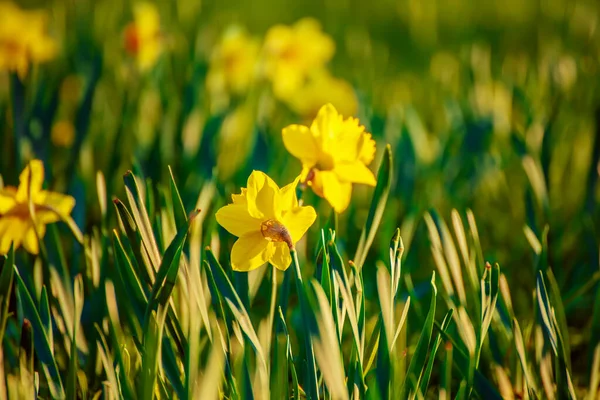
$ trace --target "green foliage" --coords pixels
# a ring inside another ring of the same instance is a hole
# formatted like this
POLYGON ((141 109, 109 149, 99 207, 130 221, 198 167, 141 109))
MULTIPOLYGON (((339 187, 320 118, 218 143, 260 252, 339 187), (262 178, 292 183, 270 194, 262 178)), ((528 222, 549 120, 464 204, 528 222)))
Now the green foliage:
POLYGON ((464 1, 432 2, 428 8, 410 1, 353 4, 309 1, 305 5, 336 41, 337 52, 329 67, 352 84, 358 96, 358 118, 376 141, 377 186, 355 185, 350 208, 339 216, 306 186, 297 193, 304 204, 315 206, 319 219, 292 253, 293 263, 283 272, 268 264, 250 273, 233 272, 228 258, 235 238, 217 225, 214 213, 237 193, 253 169, 263 170, 283 185, 298 176, 301 166, 282 146, 281 129, 288 124, 306 122, 260 82, 244 95, 231 93, 221 109, 205 85, 214 47, 224 21, 244 21, 251 33, 261 33, 276 23, 298 19, 300 8, 262 2, 246 4, 183 1, 158 3, 166 50, 152 70, 140 72, 122 50, 122 34, 130 17, 130 3, 53 1, 46 4, 57 24, 55 34, 65 40, 53 62, 33 67, 25 79, 0 71, 0 189, 15 185, 26 160, 39 157, 47 168, 46 188, 72 195, 77 203, 71 218, 48 226, 37 257, 15 248, 0 257, 0 398, 360 399, 493 399, 598 398, 600 387, 599 199, 600 131, 598 6, 592 2, 491 2, 475 7, 464 1), (73 124, 74 141, 66 147, 52 139, 53 128, 62 120, 73 124), (233 117, 242 108, 250 110, 250 126, 237 126, 233 117))

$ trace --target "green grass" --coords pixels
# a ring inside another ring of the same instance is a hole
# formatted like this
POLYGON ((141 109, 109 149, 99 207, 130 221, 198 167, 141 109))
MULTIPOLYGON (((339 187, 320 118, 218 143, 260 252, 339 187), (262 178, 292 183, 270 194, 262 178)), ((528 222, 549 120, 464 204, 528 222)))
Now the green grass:
POLYGON ((0 185, 15 185, 26 160, 39 157, 47 168, 46 187, 76 197, 72 223, 49 225, 39 257, 19 248, 0 258, 0 398, 277 398, 596 399, 600 384, 599 198, 600 120, 598 30, 592 29, 600 15, 596 4, 567 5, 557 0, 544 6, 531 2, 509 8, 494 2, 480 9, 458 0, 454 16, 440 1, 437 11, 416 9, 416 4, 380 2, 343 7, 339 3, 269 8, 266 2, 255 2, 251 11, 247 5, 207 3, 197 10, 191 1, 160 5, 161 23, 172 45, 148 74, 135 73, 121 46, 121 31, 130 18, 130 6, 111 1, 73 5, 59 0, 47 5, 63 48, 56 60, 36 67, 23 83, 14 75, 0 71, 0 185), (211 50, 225 21, 242 23, 258 36, 276 22, 290 23, 307 14, 318 16, 338 46, 330 68, 355 86, 359 100, 358 117, 377 141, 376 188, 355 187, 350 208, 340 216, 310 191, 300 193, 304 204, 315 206, 319 218, 293 253, 294 261, 285 273, 267 265, 249 273, 232 272, 228 257, 235 238, 218 226, 213 214, 243 187, 252 169, 264 170, 280 185, 292 181, 301 167, 283 148, 280 129, 289 124, 305 122, 261 86, 247 96, 235 97, 223 111, 213 112, 204 85, 211 50), (252 123, 243 146, 230 154, 222 128, 227 117, 243 106, 252 110, 252 123), (52 124, 66 118, 74 124, 75 140, 66 148, 51 141, 52 124), (215 165, 234 162, 233 174, 225 179, 215 165))

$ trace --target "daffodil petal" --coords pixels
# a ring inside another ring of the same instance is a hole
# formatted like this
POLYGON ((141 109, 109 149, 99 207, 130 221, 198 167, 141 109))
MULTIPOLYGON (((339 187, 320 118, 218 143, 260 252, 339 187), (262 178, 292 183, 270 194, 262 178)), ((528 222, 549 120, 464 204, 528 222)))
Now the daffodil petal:
POLYGON ((23 240, 24 236, 30 225, 29 220, 25 221, 18 218, 11 217, 2 219, 2 229, 0 237, 0 253, 7 253, 10 248, 11 241, 14 245, 14 249, 18 248, 21 244, 23 240))
POLYGON ((275 249, 272 243, 264 238, 260 232, 255 233, 252 233, 239 238, 232 247, 231 258, 231 263, 233 270, 246 272, 258 268, 272 258, 275 249))
POLYGON ((44 177, 44 167, 42 161, 38 160, 32 160, 23 171, 20 176, 20 182, 16 197, 17 202, 26 202, 28 198, 35 199, 41 190, 42 188, 44 177))
POLYGON ((42 224, 38 224, 37 229, 38 230, 37 235, 32 224, 23 236, 23 240, 22 243, 24 248, 30 253, 36 255, 39 253, 39 244, 38 237, 43 238, 45 234, 46 227, 42 224))
POLYGON ((364 133, 361 140, 359 152, 358 159, 366 165, 369 165, 375 157, 376 149, 376 142, 372 138, 371 134, 364 133))
POLYGON ((300 240, 316 219, 316 213, 313 207, 307 206, 303 207, 298 207, 286 213, 283 217, 283 223, 289 232, 292 238, 294 244, 300 240))
POLYGON ((336 174, 331 171, 325 171, 320 174, 321 183, 323 190, 323 196, 331 205, 338 214, 343 212, 349 206, 352 189, 352 184, 347 182, 341 182, 336 174))
POLYGON ((335 145, 336 134, 339 127, 342 122, 342 118, 332 104, 328 103, 321 108, 318 113, 310 128, 311 131, 317 140, 317 144, 320 148, 321 151, 327 154, 334 154, 338 150, 330 148, 335 145))
POLYGON ((16 191, 12 190, 7 189, 9 188, 0 189, 0 214, 4 214, 6 213, 17 204, 15 198, 16 191))
POLYGON ((372 171, 361 162, 360 161, 356 161, 351 163, 344 163, 336 165, 334 170, 335 174, 339 177, 341 181, 363 184, 374 186, 376 185, 376 179, 372 171))
POLYGON ((279 193, 281 200, 280 205, 282 209, 290 209, 298 207, 298 201, 296 193, 296 189, 298 184, 300 180, 300 176, 298 176, 293 182, 281 188, 279 193))
POLYGON ((284 145, 290 154, 302 161, 302 164, 306 166, 311 166, 316 164, 319 151, 312 133, 311 132, 308 127, 294 124, 287 127, 282 130, 282 136, 284 145))
POLYGON ((10 227, 10 221, 14 218, 5 218, 0 220, 0 255, 7 254, 10 248, 10 244, 12 240, 12 236, 8 234, 8 230, 10 227))
POLYGON ((275 182, 263 172, 259 171, 253 171, 248 180, 247 194, 248 210, 251 216, 261 219, 271 219, 276 217, 280 206, 279 201, 279 188, 275 182))
POLYGON ((67 219, 70 215, 75 205, 75 199, 71 196, 53 192, 45 191, 41 191, 38 196, 38 201, 44 206, 48 207, 62 219, 67 219))
POLYGON ((234 204, 240 204, 247 205, 247 188, 242 188, 240 194, 232 194, 232 200, 234 204))
POLYGON ((281 242, 277 243, 273 243, 274 250, 273 254, 269 260, 270 263, 278 269, 284 271, 288 268, 292 261, 289 247, 284 243, 281 242))
POLYGON ((235 236, 241 237, 249 234, 253 232, 257 232, 260 234, 261 221, 251 216, 248 211, 248 206, 241 204, 230 204, 219 209, 216 214, 216 220, 222 227, 235 236))

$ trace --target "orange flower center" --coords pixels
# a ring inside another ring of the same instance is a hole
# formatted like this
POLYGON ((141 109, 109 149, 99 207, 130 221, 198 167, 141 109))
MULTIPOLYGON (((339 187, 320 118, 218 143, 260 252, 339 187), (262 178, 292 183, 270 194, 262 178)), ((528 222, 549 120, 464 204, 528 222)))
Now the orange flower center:
POLYGON ((275 242, 285 242, 291 250, 293 248, 293 244, 290 233, 285 226, 281 223, 273 219, 265 220, 261 225, 261 233, 267 240, 275 242))
POLYGON ((15 206, 10 209, 7 213, 2 216, 7 217, 15 217, 22 220, 27 220, 30 216, 28 204, 24 203, 17 203, 15 206))

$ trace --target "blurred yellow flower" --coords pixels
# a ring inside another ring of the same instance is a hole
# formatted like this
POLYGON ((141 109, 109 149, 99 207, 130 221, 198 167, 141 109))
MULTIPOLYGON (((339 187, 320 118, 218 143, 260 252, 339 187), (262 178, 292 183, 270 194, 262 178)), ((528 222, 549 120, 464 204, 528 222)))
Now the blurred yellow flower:
POLYGON ((75 199, 70 196, 43 190, 44 170, 43 163, 39 160, 32 160, 21 174, 19 187, 6 187, 0 190, 0 254, 6 254, 10 248, 12 242, 17 249, 21 244, 27 251, 33 254, 38 254, 39 250, 38 235, 40 239, 45 235, 46 225, 63 219, 68 219, 75 204, 75 199))
POLYGON ((264 45, 265 71, 266 76, 272 81, 274 94, 281 99, 289 98, 304 82, 308 74, 315 69, 323 67, 332 57, 335 51, 335 44, 331 37, 321 31, 319 22, 311 18, 304 18, 292 26, 278 25, 274 26, 267 32, 264 45))
POLYGON ((75 135, 75 129, 71 121, 67 120, 60 120, 53 125, 51 132, 51 140, 54 145, 58 147, 70 147, 74 141, 75 135))
POLYGON ((305 118, 312 119, 316 116, 323 104, 331 103, 342 115, 355 115, 358 107, 357 100, 353 87, 345 80, 334 77, 327 71, 323 69, 311 75, 306 84, 296 90, 293 96, 287 100, 287 104, 293 111, 305 118))
POLYGON ((283 141, 286 148, 293 156, 301 160, 303 168, 300 177, 301 181, 307 183, 317 195, 325 198, 331 205, 337 213, 343 212, 350 203, 353 182, 375 186, 376 180, 368 166, 374 158, 376 149, 375 142, 359 123, 358 119, 352 118, 344 119, 330 103, 321 108, 310 127, 299 125, 291 125, 283 129, 283 141))
POLYGON ((258 41, 250 36, 246 31, 239 27, 235 26, 226 30, 220 42, 213 51, 211 56, 209 69, 206 80, 207 88, 213 96, 225 95, 228 93, 241 94, 247 91, 253 80, 259 52, 259 45, 258 41))
POLYGON ((151 68, 155 64, 162 52, 164 44, 160 28, 160 18, 159 13, 155 5, 143 2, 133 5, 134 21, 128 24, 125 30, 124 42, 126 50, 132 55, 136 57, 138 67, 141 71, 145 71, 151 68))
POLYGON ((247 188, 242 188, 241 194, 232 196, 233 204, 225 206, 217 211, 216 218, 219 224, 232 234, 239 237, 233 246, 231 254, 231 260, 232 268, 237 271, 249 271, 255 269, 268 262, 281 270, 286 270, 291 262, 290 249, 294 248, 295 243, 299 241, 316 219, 315 210, 309 206, 299 206, 296 194, 297 180, 280 189, 274 181, 264 173, 259 171, 253 171, 247 182, 247 188))
POLYGON ((43 11, 29 11, 21 9, 12 3, 0 2, 0 70, 15 71, 22 80, 26 76, 31 63, 43 62, 52 59, 56 54, 57 46, 54 40, 46 34, 47 14, 43 11))

